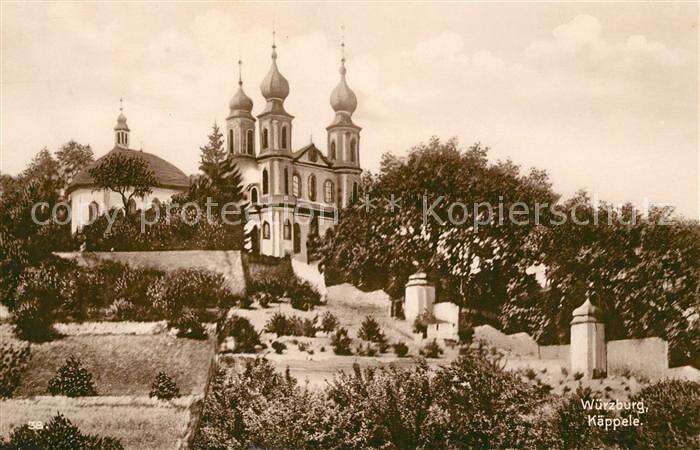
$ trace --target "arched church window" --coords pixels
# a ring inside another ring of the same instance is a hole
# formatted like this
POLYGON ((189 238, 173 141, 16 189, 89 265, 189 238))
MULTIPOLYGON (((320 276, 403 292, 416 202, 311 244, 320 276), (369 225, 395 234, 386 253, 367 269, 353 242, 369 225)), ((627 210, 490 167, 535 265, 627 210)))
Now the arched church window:
POLYGON ((262 183, 263 195, 267 195, 269 192, 269 178, 267 169, 264 169, 262 175, 262 183))
POLYGON ((316 199, 316 179, 314 175, 313 174, 309 176, 308 183, 308 196, 311 201, 315 201, 316 199))
POLYGON ((287 139, 288 141, 287 134, 287 127, 283 125, 281 131, 281 147, 282 149, 286 149, 287 147, 287 139))
POLYGON ((254 133, 252 129, 248 129, 246 135, 247 154, 252 155, 254 154, 254 133))
POLYGON ((289 220, 286 220, 284 224, 283 235, 285 240, 291 240, 292 234, 292 228, 291 224, 289 220))
POLYGON ((301 179, 299 175, 295 173, 292 178, 292 194, 296 197, 301 197, 301 179))
POLYGON ((358 190, 359 191, 357 182, 355 182, 353 183, 352 196, 352 200, 353 202, 357 201, 359 194, 358 190))
POLYGON ((258 203, 258 192, 257 188, 251 188, 251 194, 250 199, 251 197, 251 203, 258 203))
POLYGON ((228 138, 228 149, 229 153, 233 153, 234 134, 232 129, 229 129, 228 138))
POLYGON ((324 201, 327 203, 331 203, 335 200, 333 198, 334 196, 334 189, 333 182, 330 180, 326 180, 324 184, 324 201))
POLYGON ((94 201, 89 204, 88 216, 89 214, 89 223, 93 223, 99 216, 99 205, 94 201))
POLYGON ((289 179, 288 168, 285 168, 284 171, 284 194, 287 195, 289 194, 289 179))
POLYGON ((269 133, 267 128, 263 128, 262 137, 262 148, 267 150, 268 146, 269 133))
POLYGON ((336 145, 335 141, 331 141, 330 148, 330 152, 329 157, 331 160, 335 160, 336 158, 336 145))
POLYGON ((266 221, 264 222, 263 223, 262 229, 263 233, 263 239, 270 239, 270 226, 268 222, 266 221))
POLYGON ((355 162, 356 160, 356 142, 355 138, 353 138, 350 143, 350 160, 351 162, 355 162))

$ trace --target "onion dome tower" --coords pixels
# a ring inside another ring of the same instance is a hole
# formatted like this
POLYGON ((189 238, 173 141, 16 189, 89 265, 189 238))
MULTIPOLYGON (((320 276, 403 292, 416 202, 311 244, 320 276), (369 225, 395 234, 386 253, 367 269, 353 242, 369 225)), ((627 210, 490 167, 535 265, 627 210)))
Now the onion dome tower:
POLYGON ((251 114, 253 107, 253 102, 246 94, 243 89, 242 74, 242 62, 239 58, 238 63, 238 89, 232 98, 229 103, 229 114, 226 120, 227 152, 229 156, 255 156, 255 119, 251 114))
POLYGON ((345 64, 345 44, 343 39, 341 47, 340 81, 333 90, 330 97, 330 104, 335 113, 332 123, 327 127, 328 151, 328 158, 333 161, 335 166, 346 166, 359 168, 359 135, 361 128, 353 123, 352 116, 357 107, 357 97, 348 85, 346 77, 347 71, 345 64))
POLYGON ((279 70, 277 64, 277 55, 275 39, 275 34, 273 30, 273 40, 271 58, 271 66, 260 87, 262 95, 266 100, 265 108, 258 116, 260 123, 260 154, 271 153, 291 153, 292 141, 292 117, 284 108, 284 101, 289 94, 289 83, 279 70))
POLYGON ((129 148, 129 136, 130 130, 127 124, 127 119, 123 113, 123 100, 124 99, 120 98, 120 113, 117 119, 117 123, 114 128, 115 134, 115 146, 123 148, 129 148))

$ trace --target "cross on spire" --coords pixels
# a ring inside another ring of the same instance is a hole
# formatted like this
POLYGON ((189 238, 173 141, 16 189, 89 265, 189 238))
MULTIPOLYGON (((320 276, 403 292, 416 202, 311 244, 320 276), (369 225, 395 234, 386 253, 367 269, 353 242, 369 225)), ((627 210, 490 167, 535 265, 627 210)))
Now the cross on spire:
POLYGON ((342 62, 345 62, 345 26, 343 25, 341 25, 341 48, 342 62))
POLYGON ((120 108, 119 106, 120 112, 121 114, 123 111, 123 99, 121 96, 119 100, 120 104, 120 108))
POLYGON ((238 82, 239 86, 242 86, 242 61, 239 56, 238 65, 238 72, 239 78, 238 82))

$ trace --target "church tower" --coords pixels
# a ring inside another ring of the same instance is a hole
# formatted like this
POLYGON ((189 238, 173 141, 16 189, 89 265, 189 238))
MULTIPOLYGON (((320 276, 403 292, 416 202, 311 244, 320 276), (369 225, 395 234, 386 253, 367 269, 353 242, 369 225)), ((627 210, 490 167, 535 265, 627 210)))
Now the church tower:
POLYGON ((129 147, 129 134, 130 130, 127 124, 127 120, 123 112, 123 108, 122 99, 120 99, 120 113, 117 120, 117 123, 114 129, 115 133, 115 146, 128 149, 129 147))
POLYGON ((226 120, 226 136, 227 153, 229 157, 242 156, 255 157, 255 119, 251 114, 253 107, 253 101, 244 93, 241 72, 242 61, 238 60, 239 70, 238 90, 229 103, 229 114, 226 120))
POLYGON ((260 87, 262 95, 266 100, 265 109, 258 115, 259 121, 260 156, 270 153, 279 153, 290 154, 292 146, 292 123, 293 116, 286 112, 284 108, 284 101, 289 93, 289 83, 279 71, 277 65, 277 56, 275 40, 273 30, 272 61, 271 66, 260 87))
POLYGON ((339 175, 339 193, 342 200, 342 205, 346 206, 350 201, 357 198, 361 173, 359 153, 360 147, 360 127, 353 123, 352 116, 357 107, 357 99, 355 94, 348 85, 346 78, 347 70, 345 66, 345 45, 343 40, 341 47, 340 81, 331 93, 330 104, 335 113, 334 121, 327 127, 327 156, 332 162, 339 175))

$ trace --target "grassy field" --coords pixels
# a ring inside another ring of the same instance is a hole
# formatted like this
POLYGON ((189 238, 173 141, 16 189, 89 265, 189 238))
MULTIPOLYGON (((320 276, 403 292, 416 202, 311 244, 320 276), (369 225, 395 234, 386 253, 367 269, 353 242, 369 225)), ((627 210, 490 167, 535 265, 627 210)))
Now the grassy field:
POLYGON ((162 402, 142 397, 100 397, 73 399, 62 397, 39 397, 31 399, 16 399, 0 401, 0 435, 6 436, 12 428, 25 424, 29 421, 39 421, 48 422, 58 411, 79 427, 82 432, 115 437, 127 448, 140 449, 169 449, 178 448, 179 440, 185 435, 190 417, 189 406, 193 397, 180 398, 174 402, 162 402))
MULTIPOLYGON (((98 395, 148 395, 151 383, 159 371, 163 371, 172 377, 184 395, 201 393, 205 384, 209 363, 213 353, 213 342, 176 338, 166 334, 157 335, 91 335, 71 336, 49 342, 31 346, 31 359, 28 367, 23 376, 22 383, 15 395, 17 397, 27 397, 46 394, 48 383, 58 369, 71 354, 80 358, 84 367, 92 373, 98 395)), ((0 335, 3 340, 12 340, 8 325, 2 325, 0 335)))

